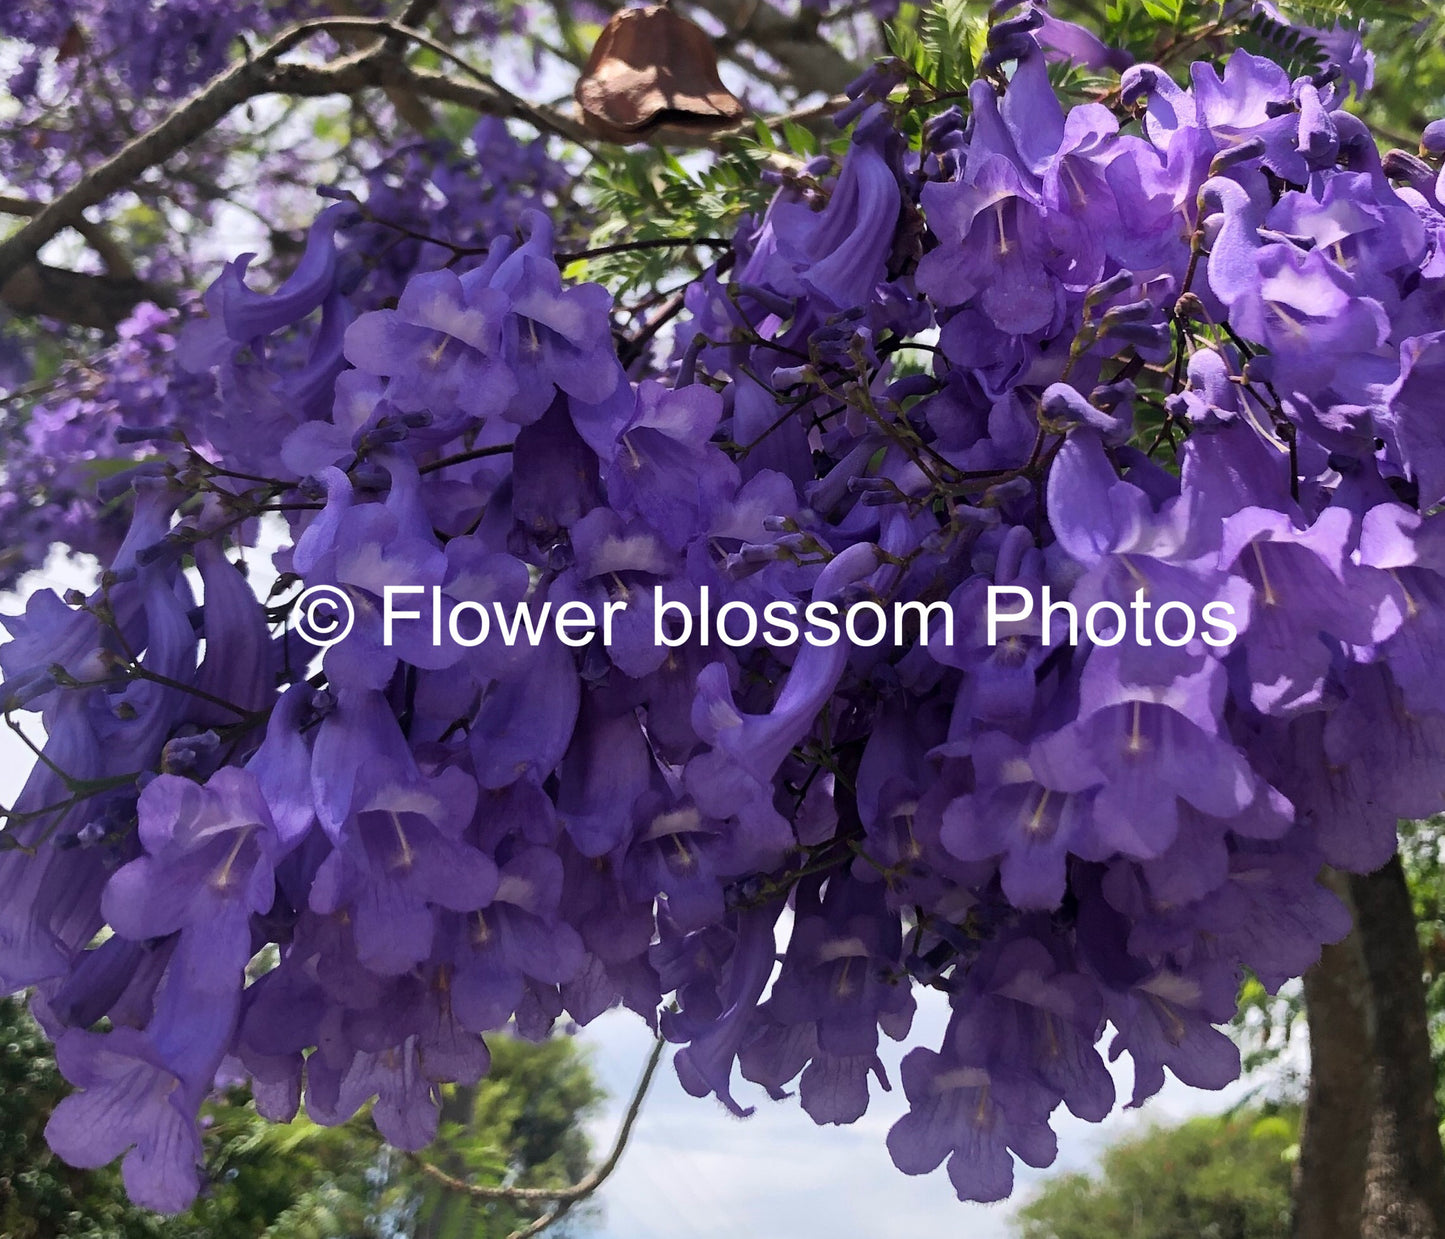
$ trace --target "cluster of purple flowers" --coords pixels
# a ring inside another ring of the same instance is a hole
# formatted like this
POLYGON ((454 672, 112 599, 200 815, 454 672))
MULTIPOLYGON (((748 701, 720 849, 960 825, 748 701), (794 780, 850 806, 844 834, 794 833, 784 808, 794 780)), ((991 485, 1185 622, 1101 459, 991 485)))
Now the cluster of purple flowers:
POLYGON ((475 265, 422 270, 389 307, 356 312, 341 235, 358 209, 343 201, 322 214, 297 273, 268 297, 228 266, 180 354, 218 379, 202 434, 213 460, 140 479, 131 530, 90 599, 35 595, 0 652, 5 703, 43 709, 48 739, 0 858, 0 989, 31 985, 75 1094, 57 1109, 48 1136, 65 1159, 92 1166, 123 1153, 131 1193, 156 1208, 182 1209, 199 1188, 196 1110, 218 1070, 245 1072, 266 1115, 340 1122, 366 1102, 388 1141, 414 1150, 436 1132, 439 1084, 486 1072, 485 1034, 509 1025, 529 1038, 625 1004, 672 1042, 683 1087, 743 1113, 735 1074, 780 1098, 793 1083, 816 1122, 855 1122, 885 1078, 878 1038, 908 1036, 916 985, 945 991, 954 1012, 942 1042, 903 1059, 907 1111, 887 1140, 903 1172, 947 1169, 960 1198, 996 1201, 1011 1191, 1014 1161, 1050 1163, 1056 1107, 1098 1121, 1116 1101, 1104 1054, 1132 1059, 1136 1105, 1166 1078, 1218 1089, 1240 1069, 1225 1023, 1246 970, 1276 988, 1347 931, 1346 910, 1315 880, 1322 864, 1366 872, 1392 854, 1396 819, 1439 810, 1445 785, 1445 715, 1428 679, 1445 643, 1445 185, 1434 162, 1378 150, 1343 102, 1338 71, 1298 80, 1242 51, 1180 85, 1149 65, 1125 73, 1121 108, 1059 105, 1027 9, 993 26, 993 60, 1015 68, 973 85, 965 108, 937 106, 911 149, 893 103, 861 92, 842 168, 810 165, 737 240, 729 269, 693 284, 670 366, 634 381, 618 362, 606 290, 561 279, 549 219, 537 212, 475 265), (685 603, 913 602, 952 613, 911 646, 658 644, 650 608, 656 586, 685 603), (1074 603, 1232 605, 1238 640, 1044 638, 1039 605, 990 643, 985 596, 997 584, 1074 603), (351 598, 356 624, 314 667, 224 551, 235 529, 268 510, 291 522, 280 587, 330 585, 351 598), (434 600, 627 606, 607 644, 434 642, 434 600), (382 597, 393 586, 419 587, 420 618, 385 632, 382 597), (274 343, 318 313, 303 353, 274 343))
POLYGON ((394 302, 412 275, 448 266, 459 274, 483 263, 491 238, 512 232, 527 210, 542 210, 563 230, 582 231, 582 212, 568 194, 572 178, 566 167, 550 156, 545 140, 519 141, 497 117, 484 117, 474 126, 467 141, 459 146, 439 138, 405 143, 367 168, 359 200, 364 206, 364 218, 342 233, 342 243, 362 272, 348 299, 363 309, 394 302))
MULTIPOLYGON (((0 589, 13 588, 25 572, 42 567, 52 547, 92 555, 106 563, 121 544, 131 515, 128 479, 107 483, 120 466, 167 452, 167 437, 176 435, 213 462, 236 435, 249 436, 253 429, 226 414, 212 376, 176 365, 177 332, 192 315, 143 303, 118 329, 116 343, 83 362, 68 364, 25 409, 0 419, 0 452, 6 485, 0 492, 0 521, 6 544, 0 555, 0 589)), ((405 144, 366 169, 357 191, 327 190, 352 205, 328 216, 336 237, 312 249, 310 261, 331 271, 337 294, 331 302, 333 336, 356 313, 395 301, 410 276, 447 266, 462 272, 484 261, 487 238, 512 231, 527 210, 545 209, 568 226, 580 229, 580 211, 562 195, 569 175, 540 142, 519 142, 496 118, 483 118, 460 147, 440 139, 405 144)), ((314 326, 302 316, 272 344, 283 358, 303 359, 313 351, 314 326)), ((324 366, 317 380, 328 400, 332 371, 324 366)))
POLYGON ((46 395, 22 416, 13 413, 0 420, 0 457, 4 463, 4 486, 0 493, 0 525, 5 531, 5 548, 0 553, 0 589, 12 589, 25 572, 43 566, 52 546, 91 555, 107 564, 121 545, 130 520, 129 479, 122 479, 118 495, 105 486, 107 476, 128 462, 126 455, 142 449, 123 447, 127 432, 137 427, 181 427, 191 424, 200 408, 215 401, 209 376, 188 375, 175 365, 177 313, 145 304, 119 327, 115 343, 85 364, 72 365, 46 395))
MULTIPOLYGON (((11 189, 44 201, 71 183, 80 169, 96 156, 113 154, 128 139, 152 125, 169 105, 220 73, 233 58, 243 34, 266 38, 292 21, 321 14, 325 7, 308 0, 166 0, 116 4, 100 0, 12 0, 0 9, 0 38, 9 42, 5 87, 11 103, 0 126, 0 175, 11 189)), ((177 199, 198 211, 210 202, 204 185, 225 183, 213 151, 187 153, 188 170, 199 180, 177 199)))
MULTIPOLYGON (((0 83, 7 95, 7 109, 0 121, 0 178, 9 193, 45 202, 71 186, 79 173, 149 130, 187 97, 297 23, 327 19, 396 17, 381 0, 349 0, 343 10, 319 0, 9 0, 0 7, 0 39, 5 51, 0 83)), ((158 221, 163 237, 184 213, 204 226, 215 222, 217 203, 236 199, 274 219, 297 218, 295 188, 334 174, 337 152, 329 142, 297 140, 312 128, 307 118, 287 122, 264 112, 262 124, 248 108, 249 120, 228 119, 175 154, 165 186, 146 178, 131 187, 142 210, 121 221, 123 229, 158 221), (248 180, 236 177, 238 163, 252 168, 248 180), (275 130, 288 134, 277 144, 275 130)), ((456 0, 445 7, 447 32, 452 39, 491 42, 525 29, 528 9, 520 0, 499 5, 487 0, 456 0)), ((137 254, 138 274, 159 288, 198 283, 195 255, 167 242, 137 254)), ((431 173, 444 143, 427 143, 414 168, 424 178, 431 173)), ((314 44, 335 53, 340 42, 354 44, 358 34, 314 35, 314 44)), ((352 152, 370 144, 357 139, 352 152)))

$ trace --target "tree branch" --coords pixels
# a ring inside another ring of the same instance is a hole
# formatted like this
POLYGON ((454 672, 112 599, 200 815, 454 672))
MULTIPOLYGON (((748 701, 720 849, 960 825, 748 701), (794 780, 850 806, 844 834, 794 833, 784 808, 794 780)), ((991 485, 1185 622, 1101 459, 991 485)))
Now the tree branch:
POLYGON ((482 81, 474 85, 433 70, 418 69, 403 63, 392 62, 385 67, 379 84, 394 83, 412 88, 419 94, 432 99, 460 104, 479 112, 524 120, 540 130, 564 137, 588 149, 594 140, 581 125, 559 111, 530 104, 507 91, 482 74, 482 81))
POLYGON ((439 0, 409 0, 399 19, 399 23, 404 26, 418 27, 429 18, 439 5, 439 0))
MULTIPOLYGON (((88 238, 101 255, 118 266, 124 259, 84 215, 85 210, 134 185, 145 172, 162 164, 207 132, 238 106, 268 93, 307 97, 351 95, 370 87, 411 92, 424 98, 458 104, 479 112, 523 120, 541 131, 562 136, 588 149, 589 136, 579 124, 558 110, 526 103, 422 30, 384 19, 334 16, 302 22, 279 35, 268 48, 233 65, 189 97, 152 128, 132 139, 47 205, 33 204, 28 222, 0 245, 0 291, 35 264, 41 248, 64 228, 75 228, 88 238), (281 63, 281 58, 316 33, 348 30, 382 35, 373 46, 326 64, 281 63), (407 64, 396 49, 396 41, 416 42, 459 67, 473 82, 407 64)), ((819 36, 810 21, 792 19, 755 0, 698 0, 699 4, 789 67, 802 89, 835 89, 854 76, 854 66, 819 36)), ((69 300, 81 287, 53 268, 31 270, 10 294, 26 305, 57 282, 67 285, 64 297, 56 291, 57 316, 75 320, 80 305, 69 300)), ((120 284, 93 287, 102 304, 89 313, 94 325, 109 325, 129 266, 111 271, 120 284)), ((654 140, 671 143, 681 136, 664 130, 654 140)), ((131 305, 154 292, 136 289, 131 305)), ((796 115, 813 119, 819 110, 810 108, 796 115)), ((428 6, 420 3, 407 9, 425 13, 428 6)), ((698 145, 696 134, 679 139, 698 145)))
POLYGON ((44 316, 80 327, 111 330, 127 317, 137 304, 148 299, 164 305, 164 294, 134 276, 98 275, 76 272, 29 261, 0 286, 0 303, 16 314, 44 316))
POLYGON ((1445 1155, 1441 1143, 1430 1052, 1429 1027, 1415 919, 1402 863, 1397 853, 1384 867, 1369 875, 1351 875, 1349 887, 1370 995, 1369 1024, 1373 1050, 1374 1106, 1364 1181, 1360 1239, 1438 1239, 1445 1231, 1445 1155))
MULTIPOLYGON (((411 92, 388 88, 386 94, 399 118, 423 136, 429 135, 435 127, 435 119, 425 102, 411 92)), ((418 28, 435 6, 432 0, 413 0, 398 18, 399 25, 418 28)), ((328 0, 330 10, 338 16, 347 17, 363 16, 354 8, 354 0, 328 0)), ((393 55, 401 55, 405 42, 393 35, 386 35, 380 42, 393 55)), ((373 45, 370 50, 377 51, 377 47, 373 45)))
MULTIPOLYGON (((77 232, 104 263, 109 274, 122 279, 133 279, 135 275, 134 267, 128 257, 102 227, 83 219, 73 226, 77 232)), ((42 204, 29 199, 0 195, 0 213, 21 217, 32 218, 44 208, 42 204)))
POLYGON ((817 31, 817 18, 806 11, 799 17, 790 17, 763 0, 691 0, 694 6, 710 14, 724 25, 730 38, 747 40, 764 51, 788 70, 792 81, 803 94, 819 91, 836 95, 859 74, 860 69, 817 31))
POLYGON ((521 1239, 533 1235, 591 1194, 613 1173, 625 1149, 667 1043, 659 1037, 655 1042, 640 1079, 634 1091, 610 1153, 598 1167, 571 1187, 558 1189, 507 1187, 495 1187, 471 1183, 456 1177, 414 1154, 412 1159, 424 1173, 444 1187, 478 1200, 541 1204, 555 1201, 553 1209, 526 1228, 513 1234, 509 1239, 521 1239))
POLYGON ((238 62, 189 97, 162 120, 80 178, 70 189, 39 209, 20 230, 0 245, 0 287, 36 258, 41 247, 66 227, 86 227, 83 211, 133 184, 143 173, 165 161, 219 123, 233 109, 258 96, 274 93, 314 96, 352 93, 369 86, 406 86, 435 98, 448 98, 441 85, 450 81, 443 75, 409 70, 385 43, 324 66, 279 64, 280 58, 316 33, 345 28, 394 35, 428 46, 464 67, 480 83, 455 100, 484 112, 518 117, 546 130, 581 141, 585 135, 581 127, 562 116, 524 103, 423 33, 385 20, 358 18, 322 18, 292 26, 261 53, 238 62))

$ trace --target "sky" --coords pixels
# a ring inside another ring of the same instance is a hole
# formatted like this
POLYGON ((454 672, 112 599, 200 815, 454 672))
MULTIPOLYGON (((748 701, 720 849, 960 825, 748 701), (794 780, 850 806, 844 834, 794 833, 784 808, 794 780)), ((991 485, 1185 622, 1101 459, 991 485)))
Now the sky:
MULTIPOLYGON (((773 1103, 762 1089, 735 1078, 734 1097, 758 1108, 748 1120, 734 1118, 713 1100, 685 1095, 669 1065, 660 1069, 619 1167, 596 1195, 603 1213, 591 1234, 597 1239, 735 1239, 747 1235, 784 1239, 912 1239, 951 1236, 973 1239, 1009 1239, 1016 1206, 1050 1174, 1091 1168, 1105 1146, 1157 1123, 1172 1123, 1197 1114, 1222 1111, 1244 1099, 1261 1081, 1240 1082, 1219 1093, 1200 1092, 1171 1079, 1162 1092, 1137 1111, 1116 1110, 1103 1124, 1082 1123, 1060 1108, 1054 1118, 1060 1156, 1047 1172, 1018 1166, 1014 1199, 999 1205, 960 1204, 943 1169, 912 1179, 894 1169, 884 1143, 888 1128, 906 1109, 895 1071, 904 1047, 885 1041, 880 1054, 896 1087, 890 1094, 875 1090, 869 1114, 849 1127, 817 1127, 792 1099, 773 1103)), ((650 1033, 631 1012, 608 1012, 579 1034, 610 1101, 590 1127, 596 1149, 609 1149, 650 1045, 650 1033)), ((943 995, 930 990, 921 995, 910 1043, 938 1046, 948 1015, 943 995)), ((1117 1092, 1127 1100, 1133 1077, 1126 1061, 1114 1069, 1117 1092)))
MULTIPOLYGON (((893 1168, 884 1143, 888 1128, 907 1108, 896 1073, 901 1054, 914 1045, 939 1046, 947 1019, 946 999, 936 991, 922 991, 907 1045, 885 1041, 879 1052, 895 1090, 886 1093, 875 1087, 869 1114, 852 1126, 817 1127, 792 1098, 774 1103, 763 1090, 735 1077, 734 1095, 742 1104, 757 1106, 750 1119, 737 1119, 711 1098, 696 1099, 684 1093, 668 1060, 661 1066, 619 1167, 593 1198, 597 1205, 577 1231, 594 1239, 751 1239, 915 1239, 957 1235, 973 1239, 1011 1239, 1013 1211, 1049 1174, 1090 1168, 1107 1145, 1151 1125, 1227 1109, 1261 1085, 1256 1078, 1217 1093, 1200 1092, 1171 1079, 1162 1092, 1139 1110, 1116 1109, 1103 1124, 1081 1123, 1061 1108, 1053 1119, 1059 1139, 1059 1158, 1048 1172, 1018 1166, 1014 1198, 1000 1205, 958 1203, 944 1169, 912 1179, 893 1168)), ((599 1159, 611 1146, 650 1049, 652 1035, 634 1014, 613 1010, 578 1033, 608 1099, 588 1125, 599 1159)), ((30 754, 8 730, 0 727, 0 804, 11 804, 32 764, 30 754)), ((44 571, 27 577, 25 589, 87 587, 93 578, 85 567, 54 557, 44 571)), ((1121 1099, 1131 1093, 1132 1073, 1126 1059, 1112 1068, 1121 1099)), ((0 595, 0 616, 22 610, 21 597, 0 595)), ((24 715, 27 733, 39 739, 38 718, 24 715)))

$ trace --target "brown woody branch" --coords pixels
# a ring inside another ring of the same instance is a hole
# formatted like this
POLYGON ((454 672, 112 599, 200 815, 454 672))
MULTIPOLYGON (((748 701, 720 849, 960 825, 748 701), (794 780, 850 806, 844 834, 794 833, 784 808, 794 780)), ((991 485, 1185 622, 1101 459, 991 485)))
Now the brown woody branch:
POLYGON ((353 93, 371 86, 408 87, 428 97, 445 99, 457 93, 443 87, 451 82, 445 75, 409 70, 386 42, 323 66, 280 63, 282 57, 316 33, 346 29, 395 36, 433 48, 477 78, 477 85, 466 85, 464 102, 478 110, 525 119, 539 128, 580 141, 585 136, 580 127, 562 115, 524 103, 420 31, 384 20, 359 18, 326 18, 300 23, 279 36, 267 49, 232 66, 192 95, 148 131, 133 139, 32 216, 28 223, 0 245, 0 288, 36 259, 40 249, 64 228, 88 226, 83 211, 133 184, 146 171, 161 164, 211 129, 235 108, 259 96, 275 93, 312 97, 353 93))
POLYGON ((134 276, 100 275, 81 273, 30 261, 0 286, 0 303, 16 314, 47 317, 80 327, 107 330, 113 329, 143 300, 162 302, 163 294, 134 276))
POLYGON ((694 6, 710 14, 724 25, 729 39, 743 39, 764 51, 787 70, 794 85, 803 93, 819 91, 837 95, 861 70, 818 32, 818 15, 805 9, 798 17, 788 16, 764 0, 690 0, 694 6))
MULTIPOLYGON (((346 16, 305 21, 280 34, 267 48, 234 64, 47 204, 35 206, 28 222, 0 245, 0 299, 17 308, 48 296, 71 322, 80 313, 107 321, 126 295, 135 295, 130 304, 154 292, 133 287, 126 293, 129 265, 83 212, 135 184, 140 177, 204 135, 235 108, 267 94, 312 97, 355 94, 370 87, 461 105, 482 113, 514 118, 586 146, 589 137, 579 124, 557 109, 526 103, 424 32, 406 24, 380 19, 346 16), (66 227, 81 231, 112 268, 108 277, 86 277, 36 265, 40 249, 66 227), (380 35, 373 45, 324 65, 284 62, 282 58, 316 33, 342 31, 380 35), (398 48, 408 42, 427 47, 460 69, 471 80, 407 65, 398 48), (77 299, 86 279, 98 303, 86 311, 77 299)), ((815 21, 789 18, 759 0, 695 0, 698 5, 726 23, 730 34, 760 46, 791 71, 800 89, 835 91, 854 75, 855 67, 817 34, 815 21)), ((427 15, 432 5, 420 0, 406 8, 405 16, 427 15)), ((679 135, 664 130, 656 138, 673 142, 679 135)))
MULTIPOLYGON (((0 304, 15 313, 48 317, 78 326, 108 330, 120 323, 140 301, 150 300, 165 304, 165 294, 138 279, 128 258, 105 230, 85 220, 76 229, 106 266, 106 275, 79 273, 34 262, 28 263, 0 286, 0 304)), ((28 199, 0 195, 0 214, 33 218, 43 207, 28 199)))
MULTIPOLYGON (((129 258, 103 228, 83 219, 74 228, 101 259, 111 275, 124 278, 134 277, 135 273, 129 258)), ((0 214, 30 218, 39 213, 44 205, 33 200, 0 194, 0 214)))
POLYGON ((610 1153, 597 1168, 571 1187, 558 1189, 507 1187, 496 1187, 472 1183, 449 1174, 433 1164, 413 1155, 413 1160, 425 1174, 444 1187, 477 1200, 552 1205, 549 1210, 527 1226, 513 1233, 508 1239, 528 1239, 556 1221, 577 1204, 594 1193, 614 1171, 625 1149, 662 1056, 666 1043, 659 1037, 655 1042, 637 1086, 634 1091, 610 1153))

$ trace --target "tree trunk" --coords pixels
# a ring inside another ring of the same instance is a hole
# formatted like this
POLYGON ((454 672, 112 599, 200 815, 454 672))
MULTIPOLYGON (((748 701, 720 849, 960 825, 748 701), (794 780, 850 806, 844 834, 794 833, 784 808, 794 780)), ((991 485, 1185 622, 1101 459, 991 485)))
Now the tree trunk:
MULTIPOLYGON (((1299 1158, 1295 1169, 1293 1239, 1357 1239, 1362 1212, 1373 1097, 1366 972, 1358 934, 1352 932, 1344 941, 1324 948, 1320 961, 1304 976, 1304 992, 1309 1021, 1311 1060, 1307 1099, 1302 1118, 1299 1158)), ((1348 887, 1344 877, 1330 872, 1323 880, 1348 903, 1348 887)))
POLYGON ((1311 1071, 1296 1178, 1293 1239, 1445 1239, 1445 1156, 1440 1143, 1421 964, 1410 897, 1399 857, 1371 875, 1325 879, 1352 907, 1357 929, 1342 943, 1325 949, 1319 964, 1305 976, 1305 994, 1310 1027, 1311 1071))
POLYGON ((1445 1233, 1445 1157, 1440 1142, 1420 956, 1411 900, 1399 856, 1372 875, 1352 878, 1350 884, 1371 998, 1374 1092, 1371 1139, 1366 1165, 1361 1239, 1440 1239, 1445 1233))

